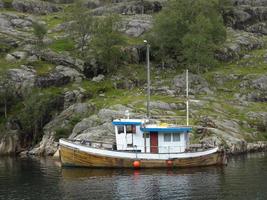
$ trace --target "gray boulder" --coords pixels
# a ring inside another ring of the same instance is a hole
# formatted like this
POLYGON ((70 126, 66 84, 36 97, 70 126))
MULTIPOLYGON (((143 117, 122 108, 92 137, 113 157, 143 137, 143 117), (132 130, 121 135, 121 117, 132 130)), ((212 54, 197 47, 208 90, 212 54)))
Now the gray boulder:
POLYGON ((21 66, 21 68, 19 69, 12 69, 8 70, 8 75, 12 82, 14 82, 15 87, 18 92, 22 94, 27 90, 30 88, 34 87, 34 85, 36 77, 36 71, 29 67, 25 66, 21 66))
POLYGON ((123 46, 122 50, 125 54, 126 55, 128 56, 127 62, 137 64, 144 62, 146 59, 146 49, 144 45, 132 45, 124 47, 123 46))
MULTIPOLYGON (((193 95, 198 94, 212 94, 212 91, 210 90, 208 82, 202 77, 199 75, 189 73, 189 93, 193 95)), ((186 93, 186 79, 185 74, 182 74, 175 76, 173 82, 172 89, 175 90, 176 95, 185 95, 186 93)))
POLYGON ((8 54, 5 56, 5 60, 9 62, 15 62, 17 60, 16 57, 12 56, 14 55, 8 54))
POLYGON ((52 3, 63 4, 69 4, 74 2, 74 0, 45 0, 52 3))
POLYGON ((74 81, 79 82, 82 80, 83 76, 83 75, 76 70, 72 68, 60 65, 61 66, 58 66, 50 73, 46 75, 40 76, 37 77, 35 83, 36 86, 42 88, 44 88, 52 86, 60 86, 65 85, 69 83, 74 81))
POLYGON ((259 34, 267 35, 267 26, 266 22, 260 22, 255 24, 254 24, 251 26, 245 28, 246 31, 258 34, 261 33, 259 34))
POLYGON ((250 101, 259 102, 266 102, 267 100, 267 75, 265 74, 255 78, 256 77, 250 76, 244 77, 244 81, 241 82, 240 85, 239 85, 243 92, 243 96, 244 94, 246 98, 246 100, 250 101))
POLYGON ((98 116, 102 122, 110 122, 115 119, 118 118, 120 118, 125 116, 125 111, 128 109, 122 110, 117 110, 105 109, 101 109, 98 114, 98 116))
POLYGON ((123 2, 115 3, 113 4, 100 7, 93 10, 92 13, 96 15, 102 15, 108 13, 116 13, 125 15, 144 14, 151 14, 157 12, 159 12, 162 8, 162 4, 158 1, 148 1, 147 0, 143 1, 143 3, 140 1, 135 1, 123 2))
POLYGON ((267 142, 265 141, 259 141, 255 143, 248 143, 247 146, 247 151, 249 152, 253 152, 266 151, 267 149, 267 142))
POLYGON ((101 74, 97 75, 99 76, 93 77, 92 81, 95 82, 99 83, 100 82, 104 80, 105 76, 101 74))
POLYGON ((93 127, 99 126, 101 122, 97 115, 93 115, 88 118, 85 118, 80 122, 74 126, 72 133, 69 137, 70 139, 74 139, 77 135, 81 134, 85 131, 93 127))
POLYGON ((253 87, 255 89, 263 91, 267 91, 267 75, 263 75, 259 77, 258 78, 251 81, 251 85, 252 83, 251 87, 253 87))
POLYGON ((267 4, 265 0, 255 0, 257 1, 251 0, 233 0, 234 8, 229 10, 224 13, 224 20, 225 18, 227 24, 232 26, 234 28, 241 29, 245 29, 250 26, 259 22, 263 22, 266 21, 267 15, 267 10, 266 6, 267 4))
POLYGON ((111 144, 115 142, 115 134, 113 125, 109 122, 108 122, 96 127, 90 128, 84 131, 76 137, 76 139, 83 140, 95 141, 98 142, 111 143, 111 144))
POLYGON ((216 120, 218 119, 208 118, 206 117, 201 119, 201 124, 203 128, 201 128, 203 134, 203 138, 199 141, 205 146, 218 146, 225 149, 227 152, 232 154, 243 153, 247 152, 247 143, 245 139, 250 137, 250 134, 243 131, 240 126, 238 122, 233 120, 224 119, 216 120))
POLYGON ((64 109, 66 109, 70 106, 76 103, 81 103, 84 98, 86 97, 85 90, 83 88, 79 88, 71 91, 66 91, 64 94, 64 109))
POLYGON ((31 55, 33 56, 29 56, 27 59, 27 62, 31 63, 34 62, 38 61, 38 57, 34 55, 31 55))
MULTIPOLYGON (((167 110, 171 111, 172 110, 184 110, 185 108, 185 104, 168 103, 160 101, 151 101, 150 104, 151 109, 157 109, 165 111, 167 110)), ((146 106, 146 103, 145 104, 146 106)))
POLYGON ((0 0, 0 8, 4 8, 4 4, 2 0, 0 0))
POLYGON ((140 15, 142 16, 138 16, 134 15, 136 16, 130 18, 126 18, 122 24, 121 31, 130 36, 134 37, 138 37, 142 35, 144 33, 148 31, 152 28, 152 17, 150 16, 140 15))
POLYGON ((229 61, 235 59, 241 58, 243 56, 243 52, 263 47, 264 43, 262 39, 256 35, 252 33, 250 33, 243 31, 234 30, 230 28, 227 29, 227 34, 228 36, 226 41, 222 48, 218 49, 217 53, 216 54, 216 58, 222 61, 229 61))
POLYGON ((12 5, 14 9, 20 12, 32 13, 37 14, 46 14, 60 11, 61 9, 62 8, 58 6, 48 2, 36 0, 13 0, 12 5))
POLYGON ((3 28, 11 28, 11 24, 9 19, 8 18, 5 14, 0 14, 0 27, 3 28))
POLYGON ((0 32, 0 43, 1 47, 0 49, 0 53, 6 53, 10 52, 13 48, 19 47, 18 46, 20 42, 20 41, 15 38, 14 38, 11 36, 5 34, 1 34, 0 32))
MULTIPOLYGON (((127 110, 132 114, 132 109, 128 107, 121 105, 115 105, 107 109, 101 109, 98 113, 97 115, 93 115, 88 118, 83 119, 83 120, 74 127, 73 132, 70 137, 70 138, 74 138, 84 140, 99 141, 104 142, 111 143, 115 142, 115 135, 114 128, 111 122, 115 119, 125 117, 125 111, 127 110)), ((136 115, 135 115, 135 117, 141 117, 136 115)))
POLYGON ((265 0, 230 0, 232 1, 234 5, 239 6, 243 5, 258 6, 267 6, 267 1, 265 0))
POLYGON ((104 5, 102 1, 100 0, 85 0, 85 2, 84 3, 86 7, 90 9, 94 9, 104 5))
POLYGON ((67 77, 70 77, 70 81, 80 82, 84 77, 82 74, 75 69, 65 66, 61 65, 57 66, 55 69, 56 73, 58 73, 62 74, 67 77))
POLYGON ((26 53, 28 52, 22 51, 16 51, 10 54, 15 58, 17 59, 15 60, 22 60, 26 59, 28 54, 26 53))
POLYGON ((70 56, 63 53, 60 54, 52 51, 51 50, 47 50, 40 52, 34 50, 30 50, 31 55, 35 55, 41 59, 52 63, 58 65, 60 65, 73 68, 80 72, 82 72, 84 69, 84 61, 83 61, 79 59, 73 58, 70 56))
POLYGON ((263 132, 263 133, 267 131, 267 112, 254 112, 250 111, 252 112, 247 113, 247 116, 249 120, 249 125, 253 128, 257 128, 255 129, 259 131, 259 132, 263 132))
POLYGON ((19 134, 16 131, 10 132, 9 133, 1 136, 0 139, 0 155, 9 155, 13 154, 14 155, 19 151, 20 151, 21 146, 20 148, 19 134))
POLYGON ((17 28, 22 28, 31 27, 32 25, 32 21, 27 19, 17 18, 18 19, 14 19, 10 20, 10 21, 12 25, 13 26, 17 28))

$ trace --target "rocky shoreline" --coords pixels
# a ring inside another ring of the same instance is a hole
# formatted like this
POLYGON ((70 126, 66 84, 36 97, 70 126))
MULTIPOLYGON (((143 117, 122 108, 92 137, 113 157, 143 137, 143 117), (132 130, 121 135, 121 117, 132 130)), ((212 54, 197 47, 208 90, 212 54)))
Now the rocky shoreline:
MULTIPOLYGON (((102 75, 99 64, 93 58, 89 61, 82 60, 61 47, 57 49, 50 46, 54 43, 64 41, 70 34, 64 31, 72 22, 63 22, 64 9, 68 9, 72 6, 73 0, 51 0, 47 1, 35 0, 20 0, 8 1, 0 0, 0 37, 0 66, 6 69, 8 79, 13 84, 17 99, 22 99, 28 90, 37 89, 41 91, 61 91, 58 100, 59 108, 49 116, 49 120, 41 127, 38 143, 24 144, 20 136, 21 128, 20 123, 16 120, 19 113, 12 120, 3 121, 4 131, 0 135, 0 155, 15 154, 43 156, 52 156, 58 149, 58 136, 89 140, 99 140, 105 142, 114 142, 114 135, 111 120, 124 115, 125 110, 129 110, 133 117, 145 117, 145 82, 144 75, 145 47, 140 42, 153 26, 154 17, 165 5, 168 0, 145 0, 144 6, 141 1, 127 0, 117 0, 108 5, 103 0, 85 0, 84 6, 92 11, 93 15, 100 16, 110 12, 120 14, 122 18, 120 33, 130 41, 122 51, 130 57, 125 63, 125 71, 131 71, 130 76, 119 72, 114 75, 102 75), (48 26, 48 33, 43 42, 46 46, 51 47, 43 50, 37 50, 34 44, 33 24, 37 21, 48 26)), ((232 0, 234 8, 226 11, 223 16, 227 29, 227 39, 225 43, 216 53, 216 58, 222 62, 218 68, 202 74, 190 74, 190 98, 198 100, 191 103, 191 109, 190 117, 194 125, 204 127, 192 133, 192 142, 208 145, 215 145, 222 146, 228 154, 235 154, 267 150, 267 112, 266 108, 267 96, 267 77, 266 68, 267 58, 266 43, 267 27, 266 23, 267 15, 267 0, 232 0)), ((184 73, 180 70, 174 70, 171 66, 168 70, 153 66, 153 71, 152 93, 155 98, 151 104, 152 114, 156 116, 184 116, 185 104, 180 100, 184 98, 185 79, 184 73)))

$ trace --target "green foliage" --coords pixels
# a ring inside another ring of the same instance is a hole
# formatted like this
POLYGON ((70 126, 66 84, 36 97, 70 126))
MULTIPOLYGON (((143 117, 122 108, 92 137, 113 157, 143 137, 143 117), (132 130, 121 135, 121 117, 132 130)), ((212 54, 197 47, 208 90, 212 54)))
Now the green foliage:
POLYGON ((73 129, 75 125, 81 121, 81 117, 77 115, 72 117, 71 118, 67 126, 58 128, 55 131, 55 140, 57 141, 61 138, 66 138, 71 134, 73 129))
POLYGON ((121 53, 122 46, 125 42, 125 38, 120 34, 118 30, 120 22, 120 17, 114 14, 110 14, 106 16, 98 17, 94 17, 90 12, 84 5, 84 1, 79 0, 75 2, 74 7, 70 11, 69 16, 65 19, 72 22, 69 29, 72 40, 76 42, 76 52, 84 61, 95 59, 98 64, 98 70, 109 73, 114 69, 121 64, 124 59, 122 52, 121 53))
POLYGON ((60 94, 50 93, 41 92, 41 90, 36 89, 27 92, 29 93, 25 95, 25 99, 23 103, 23 107, 22 111, 18 117, 18 119, 20 122, 22 130, 22 138, 26 138, 34 143, 35 143, 40 139, 42 135, 41 132, 41 128, 51 119, 53 112, 54 112, 61 109, 60 98, 60 94))
POLYGON ((94 23, 93 17, 88 10, 84 5, 84 2, 81 0, 76 0, 74 6, 69 15, 67 18, 67 21, 72 21, 72 22, 69 28, 70 33, 73 40, 77 41, 77 48, 79 53, 82 58, 86 58, 86 54, 85 50, 88 48, 90 41, 90 35, 93 33, 94 23))
POLYGON ((51 49, 58 52, 67 51, 72 51, 74 48, 75 44, 73 40, 69 38, 63 38, 65 39, 60 39, 53 42, 50 46, 51 49))
POLYGON ((0 74, 0 113, 4 113, 4 116, 6 120, 8 116, 7 117, 8 108, 14 103, 15 99, 15 86, 13 82, 11 81, 10 80, 6 73, 7 72, 0 74))
POLYGON ((55 141, 59 141, 60 138, 65 138, 69 136, 71 132, 71 129, 67 127, 65 128, 57 128, 55 131, 55 141))
POLYGON ((192 66, 197 66, 198 70, 200 67, 207 67, 211 66, 215 63, 214 54, 216 47, 225 41, 226 35, 222 17, 220 13, 219 0, 201 0, 197 1, 193 0, 171 0, 163 11, 157 16, 154 28, 151 35, 152 43, 152 47, 156 53, 155 57, 160 59, 163 65, 169 59, 174 59, 179 62, 182 61, 192 66))
POLYGON ((45 25, 41 23, 37 22, 33 22, 33 31, 34 35, 36 38, 36 46, 41 48, 41 46, 42 48, 44 44, 43 41, 44 38, 47 33, 47 29, 45 25))
POLYGON ((34 62, 31 62, 31 66, 34 67, 35 71, 36 70, 37 75, 44 75, 48 73, 54 69, 55 67, 56 66, 48 62, 40 60, 38 60, 34 62))
POLYGON ((124 37, 119 33, 118 28, 118 26, 120 21, 120 17, 117 15, 112 14, 105 17, 101 18, 99 18, 96 22, 95 28, 94 30, 94 34, 92 38, 92 48, 93 54, 101 65, 102 65, 104 69, 102 69, 108 73, 112 71, 118 66, 120 65, 123 59, 123 58, 121 50, 121 45, 125 44, 124 37))

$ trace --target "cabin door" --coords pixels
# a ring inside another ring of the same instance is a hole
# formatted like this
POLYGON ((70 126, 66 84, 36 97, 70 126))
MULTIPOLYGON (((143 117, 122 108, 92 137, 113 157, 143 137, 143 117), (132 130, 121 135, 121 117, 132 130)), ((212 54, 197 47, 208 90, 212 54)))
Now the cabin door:
POLYGON ((151 132, 150 135, 150 153, 158 153, 158 132, 151 132))

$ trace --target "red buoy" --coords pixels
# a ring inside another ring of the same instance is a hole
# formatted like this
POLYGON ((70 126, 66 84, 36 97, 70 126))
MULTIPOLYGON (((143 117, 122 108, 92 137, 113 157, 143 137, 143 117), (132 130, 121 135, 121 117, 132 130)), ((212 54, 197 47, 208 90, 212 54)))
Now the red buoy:
POLYGON ((168 167, 172 167, 173 165, 173 161, 171 160, 167 160, 167 162, 166 162, 168 167))
POLYGON ((134 161, 133 163, 133 167, 136 168, 140 168, 140 161, 134 161))

